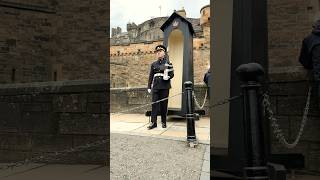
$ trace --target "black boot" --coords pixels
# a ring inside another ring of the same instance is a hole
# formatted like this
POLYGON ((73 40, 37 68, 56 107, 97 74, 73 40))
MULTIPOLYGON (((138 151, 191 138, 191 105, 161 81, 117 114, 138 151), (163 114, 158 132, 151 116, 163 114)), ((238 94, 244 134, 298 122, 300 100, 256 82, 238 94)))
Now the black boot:
POLYGON ((162 128, 166 128, 166 126, 167 128, 166 123, 162 123, 162 128))
POLYGON ((149 130, 150 130, 157 127, 157 124, 153 122, 147 127, 148 129, 149 130))

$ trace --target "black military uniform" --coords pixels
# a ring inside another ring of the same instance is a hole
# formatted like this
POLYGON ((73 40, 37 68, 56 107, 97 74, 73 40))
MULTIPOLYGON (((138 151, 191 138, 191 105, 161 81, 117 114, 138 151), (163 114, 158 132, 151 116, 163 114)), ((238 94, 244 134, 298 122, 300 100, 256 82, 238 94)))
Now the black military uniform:
POLYGON ((210 99, 210 95, 211 81, 211 74, 210 67, 207 72, 205 74, 203 80, 205 83, 207 87, 207 94, 210 99))
MULTIPOLYGON (((151 64, 150 75, 149 73, 148 89, 151 89, 152 95, 152 102, 156 102, 157 101, 168 97, 171 86, 170 80, 174 77, 173 67, 171 63, 169 61, 166 55, 164 57, 157 60, 151 64)), ((148 125, 148 129, 152 129, 156 127, 157 127, 157 117, 159 109, 160 107, 161 120, 163 129, 164 128, 166 128, 166 124, 167 110, 168 100, 165 100, 158 103, 153 104, 152 106, 151 119, 151 123, 149 127, 148 125)), ((154 49, 157 51, 164 51, 166 54, 166 49, 163 45, 159 45, 154 49)))

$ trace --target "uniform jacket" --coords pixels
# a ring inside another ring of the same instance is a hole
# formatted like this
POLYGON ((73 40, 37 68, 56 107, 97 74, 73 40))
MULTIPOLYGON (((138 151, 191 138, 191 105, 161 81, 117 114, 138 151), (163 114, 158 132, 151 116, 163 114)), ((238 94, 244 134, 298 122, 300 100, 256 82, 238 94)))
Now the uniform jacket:
POLYGON ((161 60, 162 61, 158 60, 154 61, 151 65, 150 74, 149 73, 148 89, 154 89, 152 90, 163 89, 169 89, 171 88, 171 84, 170 82, 171 80, 174 76, 173 68, 171 62, 170 62, 165 58, 161 60), (163 77, 164 76, 153 76, 157 73, 164 73, 164 70, 167 68, 171 70, 168 72, 169 78, 168 80, 164 80, 163 77), (171 66, 166 66, 165 64, 169 65, 171 66))
POLYGON ((208 87, 211 87, 211 79, 210 81, 211 77, 211 73, 209 69, 205 74, 204 77, 204 79, 203 80, 208 87))
MULTIPOLYGON (((314 67, 314 62, 318 60, 314 59, 313 54, 318 53, 313 51, 315 47, 320 45, 320 21, 317 21, 311 34, 309 35, 303 40, 299 58, 299 62, 307 69, 312 69, 316 68, 319 69, 319 67, 314 67)), ((317 49, 318 51, 318 48, 317 49)))

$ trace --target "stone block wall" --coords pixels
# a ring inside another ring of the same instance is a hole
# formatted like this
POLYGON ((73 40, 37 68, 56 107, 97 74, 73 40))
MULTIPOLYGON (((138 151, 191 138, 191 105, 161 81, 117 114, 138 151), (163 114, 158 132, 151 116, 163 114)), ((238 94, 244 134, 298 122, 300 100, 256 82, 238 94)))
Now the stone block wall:
POLYGON ((320 13, 319 4, 320 2, 316 0, 297 0, 293 1, 289 0, 268 0, 268 40, 269 70, 271 74, 285 72, 297 74, 301 74, 301 66, 298 61, 299 54, 303 38, 311 32, 313 23, 316 19, 320 18, 319 13, 320 13))
MULTIPOLYGON (((298 59, 303 38, 311 32, 313 22, 320 17, 319 1, 315 0, 298 0, 294 1, 286 0, 268 0, 268 43, 269 69, 270 89, 271 101, 273 108, 285 135, 289 142, 293 142, 299 130, 302 118, 303 110, 305 106, 308 85, 307 84, 307 71, 299 64, 298 59)), ((299 143, 296 148, 288 149, 280 145, 273 134, 271 128, 272 153, 301 153, 305 156, 306 170, 320 171, 320 150, 320 137, 319 133, 320 111, 315 98, 314 94, 311 98, 310 111, 304 132, 299 143)))
MULTIPOLYGON (((0 162, 13 162, 34 156, 42 155, 47 156, 57 151, 61 151, 90 143, 104 139, 109 138, 109 100, 108 96, 109 90, 109 85, 107 81, 103 80, 89 80, 87 81, 68 81, 16 84, 4 85, 0 87, 0 162)), ((57 159, 50 159, 49 162, 60 163, 71 163, 104 164, 107 157, 107 145, 103 144, 102 146, 94 147, 81 152, 71 153, 57 159)))
MULTIPOLYGON (((271 82, 269 88, 269 93, 271 98, 271 102, 274 112, 282 130, 288 142, 292 143, 296 138, 299 131, 301 125, 303 112, 305 107, 307 97, 308 85, 307 81, 299 80, 301 81, 281 82, 271 82)), ((289 149, 280 144, 275 137, 275 135, 272 128, 270 126, 270 136, 272 143, 271 151, 274 153, 301 153, 305 156, 305 160, 306 170, 316 171, 320 171, 320 109, 314 87, 313 89, 310 104, 310 108, 307 121, 302 135, 300 141, 296 147, 292 149, 289 149)))
POLYGON ((83 1, 79 0, 73 1, 39 0, 28 0, 24 1, 14 0, 0 0, 0 25, 0 83, 16 83, 39 82, 58 80, 93 79, 106 79, 108 71, 107 60, 109 49, 106 49, 108 42, 108 33, 109 29, 107 24, 109 11, 107 9, 107 1, 103 0, 95 1, 83 1))
POLYGON ((108 22, 109 10, 107 10, 108 4, 109 2, 105 0, 91 0, 87 1, 79 0, 74 1, 58 1, 56 6, 57 12, 57 19, 55 39, 56 51, 54 55, 56 65, 62 64, 62 68, 61 70, 62 76, 61 80, 93 79, 106 79, 108 73, 108 63, 107 58, 109 54, 108 43, 109 31, 108 22))
POLYGON ((1 26, 0 35, 0 83, 28 82, 45 81, 51 79, 51 71, 50 62, 53 60, 52 55, 54 52, 53 45, 54 47, 54 36, 56 19, 55 10, 52 6, 49 6, 49 1, 35 1, 29 0, 24 2, 12 1, 0 1, 0 15, 1 17, 0 22, 1 26))
MULTIPOLYGON (((119 112, 124 111, 151 103, 151 94, 148 93, 146 87, 137 87, 135 88, 111 88, 110 93, 110 111, 111 113, 115 113, 117 114, 119 112)), ((202 85, 195 85, 194 89, 195 93, 196 96, 200 105, 201 106, 204 100, 205 95, 206 91, 206 86, 202 85)), ((147 106, 145 106, 141 108, 126 112, 124 113, 134 113, 143 114, 147 111, 151 111, 151 105, 147 106)), ((204 109, 206 112, 206 116, 209 116, 208 112, 209 101, 209 97, 207 97, 207 99, 205 103, 204 109)))

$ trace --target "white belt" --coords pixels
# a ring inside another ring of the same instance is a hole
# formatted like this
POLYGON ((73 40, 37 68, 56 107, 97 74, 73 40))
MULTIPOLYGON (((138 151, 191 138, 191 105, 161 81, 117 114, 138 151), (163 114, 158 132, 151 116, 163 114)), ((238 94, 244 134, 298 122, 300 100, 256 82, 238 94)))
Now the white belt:
POLYGON ((160 76, 164 76, 164 74, 162 73, 156 73, 155 75, 154 73, 154 77, 160 76))

